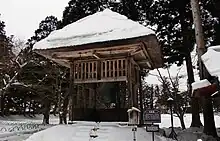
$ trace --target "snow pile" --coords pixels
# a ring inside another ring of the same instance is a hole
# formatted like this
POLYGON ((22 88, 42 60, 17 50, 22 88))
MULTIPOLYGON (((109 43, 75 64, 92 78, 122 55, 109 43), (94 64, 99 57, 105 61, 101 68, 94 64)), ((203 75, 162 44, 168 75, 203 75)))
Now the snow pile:
POLYGON ((192 89, 195 90, 196 90, 200 88, 206 87, 212 84, 206 79, 203 80, 197 81, 193 83, 192 84, 192 89))
POLYGON ((220 46, 212 46, 214 47, 209 47, 207 52, 203 55, 202 56, 202 60, 206 67, 208 71, 212 76, 217 76, 220 80, 220 66, 218 60, 219 62, 220 56, 220 46))
POLYGON ((98 42, 103 42, 107 41, 125 39, 137 37, 144 36, 151 34, 155 34, 153 31, 146 27, 145 27, 137 22, 135 22, 129 19, 125 16, 119 14, 108 9, 103 10, 105 11, 95 13, 95 14, 88 16, 68 25, 62 29, 53 32, 46 38, 42 40, 34 45, 34 49, 46 49, 60 47, 73 46, 86 44, 98 42))

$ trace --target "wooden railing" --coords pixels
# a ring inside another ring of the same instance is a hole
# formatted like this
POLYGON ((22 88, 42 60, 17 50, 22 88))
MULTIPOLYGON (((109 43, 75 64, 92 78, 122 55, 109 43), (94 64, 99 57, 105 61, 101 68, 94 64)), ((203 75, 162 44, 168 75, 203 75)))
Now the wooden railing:
POLYGON ((113 60, 108 60, 102 61, 101 66, 101 77, 104 78, 118 78, 124 76, 126 76, 126 69, 127 63, 125 59, 117 59, 113 60))
POLYGON ((92 61, 87 61, 75 62, 74 65, 74 82, 77 83, 87 83, 100 82, 119 81, 124 81, 126 80, 127 70, 127 60, 125 59, 112 59, 110 60, 92 61))
POLYGON ((75 79, 73 80, 97 80, 97 71, 98 63, 97 61, 94 61, 90 62, 78 62, 74 64, 74 73, 75 79))

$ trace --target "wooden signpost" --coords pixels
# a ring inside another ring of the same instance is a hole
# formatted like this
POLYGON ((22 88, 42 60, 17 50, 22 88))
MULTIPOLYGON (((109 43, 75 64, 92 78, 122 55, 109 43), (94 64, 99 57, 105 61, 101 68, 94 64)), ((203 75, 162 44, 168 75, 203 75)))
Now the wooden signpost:
POLYGON ((147 123, 146 127, 146 131, 148 132, 152 132, 152 141, 154 141, 154 132, 158 132, 159 130, 159 125, 155 125, 154 123, 161 123, 161 117, 160 110, 154 109, 147 109, 144 113, 144 121, 147 123))
POLYGON ((149 132, 159 132, 159 125, 149 124, 147 124, 146 127, 146 131, 149 132))
POLYGON ((147 109, 144 113, 144 121, 150 123, 148 122, 155 123, 161 123, 161 117, 160 110, 154 109, 147 109))

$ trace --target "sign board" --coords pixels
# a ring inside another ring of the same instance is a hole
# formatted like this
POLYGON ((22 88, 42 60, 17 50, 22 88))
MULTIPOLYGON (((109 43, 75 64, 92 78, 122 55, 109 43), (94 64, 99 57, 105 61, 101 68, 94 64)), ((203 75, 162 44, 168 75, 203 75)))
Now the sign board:
POLYGON ((147 124, 146 127, 146 131, 149 132, 159 132, 159 125, 149 124, 147 124))
POLYGON ((147 109, 144 113, 144 121, 154 123, 161 123, 161 117, 160 110, 154 109, 147 109))

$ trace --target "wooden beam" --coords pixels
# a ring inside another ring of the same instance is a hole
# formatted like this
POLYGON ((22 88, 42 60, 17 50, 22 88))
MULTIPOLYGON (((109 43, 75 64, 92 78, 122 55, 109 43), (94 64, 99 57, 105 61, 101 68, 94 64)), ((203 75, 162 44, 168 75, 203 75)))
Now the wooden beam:
POLYGON ((97 54, 99 53, 93 53, 93 55, 96 59, 100 59, 99 55, 97 54))
POLYGON ((126 76, 119 76, 121 77, 113 78, 103 78, 100 80, 95 79, 83 80, 75 80, 74 84, 75 82, 75 84, 90 83, 96 83, 111 82, 120 82, 127 81, 127 80, 126 76))
POLYGON ((130 52, 131 56, 141 53, 142 49, 139 45, 138 47, 134 48, 136 49, 130 52))
MULTIPOLYGON (((147 47, 146 44, 142 43, 141 48, 142 48, 143 52, 147 59, 151 61, 150 59, 152 58, 149 56, 148 51, 146 50, 146 47, 147 47)), ((149 62, 149 64, 148 64, 150 68, 154 66, 152 64, 153 62, 149 62), (149 65, 150 64, 150 65, 149 65)))
POLYGON ((74 62, 86 62, 99 61, 104 61, 118 59, 123 59, 129 57, 127 56, 119 56, 115 57, 110 57, 106 58, 94 59, 80 60, 74 59, 74 62))
POLYGON ((131 63, 133 63, 139 70, 140 68, 139 64, 135 61, 133 60, 135 59, 131 58, 131 63))
POLYGON ((140 60, 142 61, 137 61, 137 64, 146 64, 151 68, 152 67, 149 61, 147 60, 140 60))
POLYGON ((78 57, 93 56, 93 53, 100 53, 100 54, 105 52, 109 54, 116 54, 122 52, 126 52, 126 51, 128 52, 132 50, 132 51, 136 49, 139 44, 130 44, 132 45, 117 46, 105 48, 105 47, 97 49, 80 50, 78 51, 67 51, 57 52, 55 51, 51 53, 52 58, 67 57, 78 57))

